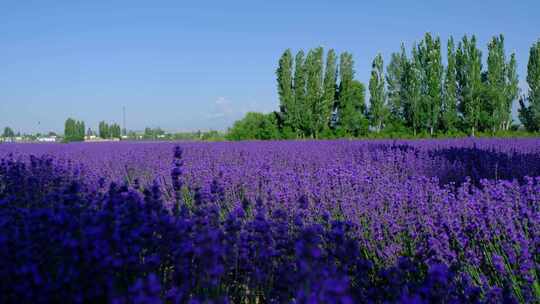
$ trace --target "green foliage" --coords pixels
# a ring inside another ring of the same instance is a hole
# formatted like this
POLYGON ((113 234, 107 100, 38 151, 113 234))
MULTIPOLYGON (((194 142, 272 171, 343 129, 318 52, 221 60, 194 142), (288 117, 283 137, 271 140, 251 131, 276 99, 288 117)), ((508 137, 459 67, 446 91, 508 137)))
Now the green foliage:
POLYGON ((519 103, 520 107, 518 111, 519 111, 519 118, 520 120, 523 124, 526 130, 530 132, 534 132, 538 131, 538 125, 537 125, 533 115, 532 106, 528 104, 527 104, 525 95, 523 96, 519 99, 519 103))
POLYGON ((404 125, 402 121, 392 121, 386 124, 384 128, 381 132, 377 133, 370 133, 368 138, 393 138, 391 139, 398 138, 413 138, 414 136, 412 130, 404 125))
POLYGON ((469 129, 472 136, 474 136, 479 124, 482 105, 481 102, 481 97, 483 93, 483 85, 481 77, 482 71, 481 52, 476 45, 476 38, 473 34, 471 40, 465 35, 459 45, 456 57, 458 88, 460 104, 460 109, 462 113, 465 124, 469 129))
POLYGON ((317 113, 315 125, 318 134, 321 132, 329 133, 326 132, 331 125, 332 112, 336 101, 337 91, 337 87, 336 83, 338 74, 337 67, 337 56, 334 50, 330 49, 327 55, 324 80, 324 91, 322 100, 314 110, 314 113, 317 113))
POLYGON ((423 124, 425 128, 429 130, 430 135, 433 135, 439 123, 440 111, 442 104, 442 88, 443 68, 441 54, 441 45, 439 37, 434 38, 427 32, 424 39, 417 47, 418 49, 416 59, 419 63, 420 77, 421 107, 423 124))
POLYGON ((225 140, 225 134, 221 132, 216 130, 202 131, 188 131, 182 132, 168 133, 158 127, 156 128, 152 128, 146 127, 143 134, 137 134, 136 132, 132 131, 127 132, 127 138, 130 140, 143 140, 147 141, 149 140, 178 141, 221 141, 225 140))
POLYGON ((306 128, 307 122, 303 121, 302 110, 302 105, 304 105, 306 101, 306 74, 304 53, 301 49, 295 57, 294 85, 294 106, 290 113, 291 119, 290 129, 296 132, 298 136, 305 137, 304 131, 306 128))
POLYGON ((337 95, 336 110, 335 135, 338 137, 349 137, 365 135, 368 131, 369 127, 369 122, 366 116, 367 113, 365 99, 365 86, 361 82, 354 80, 354 60, 350 53, 345 52, 340 55, 340 82, 337 95))
POLYGON ((201 133, 200 140, 207 141, 222 141, 225 139, 221 133, 215 130, 211 130, 209 131, 201 133))
POLYGON ((489 109, 490 125, 492 132, 494 132, 501 128, 504 119, 506 98, 505 94, 506 76, 505 68, 504 39, 502 35, 499 37, 495 37, 488 43, 487 76, 486 89, 489 97, 486 102, 489 103, 489 109))
POLYGON ((352 96, 352 82, 354 78, 353 59, 352 54, 345 52, 340 55, 340 65, 339 69, 340 73, 340 82, 338 90, 337 107, 337 126, 341 129, 346 130, 350 127, 346 125, 351 119, 347 117, 352 116, 354 109, 352 105, 354 102, 352 96))
POLYGON ((109 131, 110 129, 110 136, 113 138, 121 138, 121 128, 118 124, 114 123, 110 126, 109 131))
POLYGON ((492 39, 488 45, 487 73, 485 84, 485 90, 486 100, 483 104, 487 110, 486 112, 489 128, 493 133, 499 130, 505 130, 509 128, 511 121, 511 108, 512 102, 516 99, 518 92, 518 82, 517 77, 515 56, 513 53, 508 63, 506 57, 504 47, 504 37, 501 35, 492 39))
POLYGON ((85 127, 85 123, 82 121, 78 121, 71 118, 68 118, 65 123, 64 136, 64 142, 84 141, 86 128, 85 127))
POLYGON ((198 131, 194 132, 177 132, 173 134, 171 134, 171 139, 174 140, 199 140, 203 137, 203 133, 201 131, 198 131))
POLYGON ((236 121, 231 129, 230 128, 226 137, 229 140, 244 140, 255 139, 260 140, 279 139, 280 135, 277 123, 276 113, 265 114, 253 112, 249 112, 243 119, 236 121))
POLYGON ((421 72, 416 47, 413 47, 412 58, 405 62, 402 82, 402 87, 401 94, 403 110, 403 120, 406 126, 412 129, 414 135, 416 135, 421 125, 421 89, 421 72))
POLYGON ((15 137, 15 132, 9 127, 5 127, 3 133, 2 137, 7 138, 11 138, 15 137))
POLYGON ((143 138, 143 139, 148 140, 166 139, 165 136, 165 131, 164 131, 160 128, 159 127, 155 128, 146 127, 144 131, 143 138))
POLYGON ((280 138, 288 139, 295 138, 324 138, 341 134, 345 136, 359 136, 368 132, 369 124, 366 118, 365 91, 364 85, 354 80, 354 72, 352 55, 346 52, 340 55, 339 68, 338 74, 338 56, 334 50, 330 49, 326 54, 326 61, 323 48, 319 47, 309 50, 305 58, 302 50, 298 52, 293 61, 291 51, 287 49, 280 58, 276 72, 278 93, 280 100, 280 110, 276 117, 279 134, 280 138))
POLYGON ((450 133, 456 131, 458 120, 457 88, 456 51, 453 37, 450 37, 447 44, 447 65, 445 73, 443 97, 442 102, 440 124, 442 131, 450 133))
POLYGON ((506 75, 505 98, 506 96, 505 105, 505 113, 503 123, 504 125, 503 130, 507 131, 511 128, 512 124, 512 106, 515 101, 518 97, 519 93, 519 78, 517 72, 517 62, 515 53, 512 53, 509 61, 506 66, 506 75))
POLYGON ((406 66, 408 62, 404 44, 401 43, 401 53, 392 53, 390 63, 387 67, 386 79, 387 87, 387 93, 389 109, 389 120, 393 122, 396 121, 401 121, 404 119, 403 104, 403 91, 405 88, 403 83, 406 66))
POLYGON ((338 74, 338 57, 335 51, 331 49, 326 53, 326 60, 324 60, 324 51, 322 47, 309 50, 306 57, 302 50, 298 52, 293 61, 291 51, 287 50, 283 53, 278 63, 278 67, 276 71, 278 93, 280 100, 280 110, 277 116, 277 123, 281 138, 318 138, 322 135, 329 136, 339 129, 348 134, 361 134, 368 129, 365 122, 365 104, 363 86, 354 82, 354 75, 352 55, 345 53, 341 54, 338 74), (347 122, 347 126, 343 126, 343 122, 347 122), (338 76, 340 83, 338 87, 338 76))
MULTIPOLYGON (((289 127, 286 126, 278 130, 280 134, 279 135, 280 138, 283 139, 297 139, 298 135, 298 134, 293 128, 289 127)), ((322 138, 325 138, 323 135, 322 138)))
POLYGON ((387 114, 386 103, 384 76, 383 67, 383 62, 382 55, 378 54, 375 58, 372 64, 372 68, 371 77, 369 82, 370 100, 370 108, 369 113, 371 124, 375 129, 377 133, 381 131, 384 126, 387 114))
POLYGON ((122 131, 120 125, 114 123, 110 125, 104 121, 100 121, 98 128, 99 133, 99 137, 103 139, 110 139, 117 138, 117 139, 121 138, 122 131))
POLYGON ((528 67, 527 81, 529 88, 529 95, 528 99, 531 105, 534 119, 539 129, 540 127, 540 40, 531 47, 529 58, 528 67))
POLYGON ((278 89, 278 93, 280 101, 280 110, 283 116, 284 126, 290 127, 295 124, 294 113, 296 111, 295 107, 295 103, 293 83, 293 60, 291 50, 287 49, 283 54, 280 59, 278 68, 276 72, 277 77, 278 89))
POLYGON ((101 120, 98 127, 99 137, 103 139, 107 139, 110 138, 110 133, 109 126, 106 122, 102 121, 101 120))
MULTIPOLYGON (((475 36, 464 36, 456 46, 453 37, 449 38, 446 47, 447 66, 443 64, 441 39, 427 32, 421 41, 413 46, 409 57, 403 43, 399 52, 392 54, 385 75, 382 55, 377 55, 373 62, 369 85, 370 95, 370 110, 366 108, 364 85, 355 80, 354 62, 351 54, 346 52, 337 55, 332 49, 327 52, 325 61, 324 50, 320 47, 308 51, 307 57, 301 49, 294 58, 290 50, 286 50, 280 58, 276 72, 280 102, 280 111, 269 118, 262 114, 250 113, 251 116, 235 123, 227 138, 234 139, 252 139, 273 138, 291 139, 300 138, 399 137, 406 138, 479 136, 517 132, 520 125, 513 125, 511 112, 513 103, 518 98, 519 90, 516 56, 512 53, 507 57, 504 46, 504 37, 500 35, 493 38, 488 45, 487 69, 483 70, 481 53, 475 36), (247 125, 257 126, 249 131, 247 125)), ((528 95, 520 98, 519 118, 528 131, 540 131, 540 40, 531 47, 527 79, 529 86, 528 95)))
POLYGON ((527 130, 535 132, 540 130, 540 40, 532 45, 529 54, 529 59, 527 67, 527 83, 529 88, 527 96, 520 98, 520 105, 519 116, 527 130))
MULTIPOLYGON (((447 64, 446 69, 442 63, 441 44, 440 38, 427 33, 419 43, 414 45, 409 59, 402 43, 401 52, 392 54, 386 77, 388 102, 390 116, 387 123, 400 123, 411 130, 414 136, 425 130, 432 136, 446 132, 465 131, 470 134, 497 126, 497 129, 508 129, 511 124, 511 109, 518 92, 518 79, 516 69, 515 55, 511 55, 508 63, 505 58, 502 36, 498 37, 493 50, 497 50, 497 56, 491 56, 499 59, 495 65, 491 62, 491 67, 497 66, 501 68, 489 72, 482 72, 481 53, 476 44, 476 38, 464 36, 456 49, 453 38, 449 39, 447 45, 447 64), (497 73, 502 80, 496 85, 488 86, 488 76, 497 73), (492 98, 495 92, 500 98, 492 98), (494 117, 499 117, 495 123, 494 117)), ((377 125, 372 120, 372 127, 377 130, 377 125)))
POLYGON ((369 130, 369 121, 366 116, 365 91, 365 86, 360 82, 356 80, 353 80, 350 85, 350 97, 345 100, 342 104, 342 111, 339 117, 339 123, 335 135, 340 135, 337 137, 352 137, 365 136, 369 130))
POLYGON ((324 91, 323 86, 323 49, 319 47, 309 51, 306 60, 306 73, 307 77, 306 88, 306 103, 301 107, 302 113, 302 119, 306 135, 316 139, 318 136, 320 120, 324 120, 323 116, 323 95, 324 91))

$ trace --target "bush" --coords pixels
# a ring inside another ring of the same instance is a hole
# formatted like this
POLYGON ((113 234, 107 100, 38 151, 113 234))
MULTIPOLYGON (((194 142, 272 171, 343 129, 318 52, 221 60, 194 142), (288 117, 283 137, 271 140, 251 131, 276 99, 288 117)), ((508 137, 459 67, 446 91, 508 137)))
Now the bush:
POLYGON ((279 139, 280 135, 277 123, 277 119, 274 113, 265 114, 253 112, 249 112, 243 119, 235 122, 233 126, 228 132, 227 139, 232 140, 244 140, 255 139, 260 140, 279 139))

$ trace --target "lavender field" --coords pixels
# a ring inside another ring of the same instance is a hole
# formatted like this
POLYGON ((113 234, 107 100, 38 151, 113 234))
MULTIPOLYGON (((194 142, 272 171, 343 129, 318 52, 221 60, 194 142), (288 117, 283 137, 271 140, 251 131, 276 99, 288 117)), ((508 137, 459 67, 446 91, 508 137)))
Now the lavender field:
POLYGON ((35 144, 2 144, 0 151, 0 302, 25 302, 206 303, 530 303, 540 302, 540 139, 461 139, 457 140, 375 141, 296 141, 217 143, 186 142, 35 144))

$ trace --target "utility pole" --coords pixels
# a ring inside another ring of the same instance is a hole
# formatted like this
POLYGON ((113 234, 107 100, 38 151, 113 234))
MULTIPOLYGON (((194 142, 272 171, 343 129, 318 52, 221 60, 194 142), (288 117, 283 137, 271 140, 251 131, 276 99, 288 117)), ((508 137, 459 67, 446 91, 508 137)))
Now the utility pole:
POLYGON ((127 135, 126 124, 126 117, 125 106, 123 106, 123 132, 122 132, 125 137, 127 135))

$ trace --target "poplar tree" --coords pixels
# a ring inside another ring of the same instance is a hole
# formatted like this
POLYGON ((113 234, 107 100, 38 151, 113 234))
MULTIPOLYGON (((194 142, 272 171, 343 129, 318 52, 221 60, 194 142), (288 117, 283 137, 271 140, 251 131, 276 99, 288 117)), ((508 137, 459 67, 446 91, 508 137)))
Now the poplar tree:
POLYGON ((412 59, 415 63, 417 71, 418 83, 420 94, 419 99, 419 103, 415 114, 419 117, 419 121, 418 128, 421 129, 428 128, 430 119, 429 98, 428 86, 427 73, 428 66, 427 51, 424 45, 424 39, 414 48, 413 46, 412 59))
POLYGON ((321 106, 323 94, 323 51, 322 46, 309 51, 306 60, 306 101, 303 107, 301 108, 309 136, 316 138, 318 137, 318 132, 316 123, 320 114, 318 110, 321 106))
POLYGON ((512 120, 512 106, 514 102, 518 97, 519 93, 519 80, 517 72, 517 63, 515 53, 512 53, 509 61, 506 66, 506 83, 505 94, 506 98, 505 111, 505 115, 503 120, 503 124, 502 128, 505 130, 509 130, 512 120))
POLYGON ((372 64, 371 78, 369 82, 370 100, 370 116, 371 124, 375 129, 378 134, 381 131, 384 125, 385 121, 386 111, 385 106, 385 98, 383 66, 383 60, 381 54, 378 54, 375 58, 372 64))
POLYGON ((9 127, 5 127, 3 133, 2 137, 3 136, 5 138, 11 138, 15 137, 15 132, 9 127))
POLYGON ((330 49, 327 55, 325 71, 324 82, 324 89, 323 98, 318 111, 320 114, 316 123, 318 131, 322 131, 330 126, 332 113, 336 98, 337 64, 337 59, 335 51, 332 49, 330 49))
POLYGON ((114 123, 109 127, 110 133, 110 137, 113 138, 121 138, 121 128, 119 124, 114 123))
POLYGON ((527 82, 529 87, 529 95, 528 99, 530 104, 532 108, 533 117, 537 130, 540 129, 540 40, 531 48, 530 52, 528 66, 527 82))
POLYGON ((291 124, 293 128, 301 137, 305 137, 305 121, 302 120, 302 109, 306 99, 306 79, 305 66, 304 51, 300 50, 295 57, 294 84, 294 106, 290 114, 291 118, 291 124))
POLYGON ((473 137, 478 129, 481 107, 481 98, 483 87, 481 77, 482 71, 481 52, 476 45, 476 38, 474 34, 470 40, 465 35, 459 45, 456 57, 458 82, 458 89, 460 96, 460 109, 463 116, 464 122, 469 129, 473 137))
POLYGON ((427 59, 426 74, 428 100, 427 107, 428 127, 431 135, 434 135, 435 130, 439 123, 440 111, 442 104, 442 82, 444 69, 442 63, 440 37, 433 39, 430 34, 426 34, 426 50, 428 51, 426 55, 427 59))
POLYGON ((292 128, 294 124, 293 120, 294 120, 292 113, 294 113, 294 102, 293 79, 293 74, 292 70, 293 66, 293 60, 291 50, 287 49, 282 55, 279 61, 278 67, 276 71, 278 87, 278 92, 280 103, 280 110, 285 126, 292 128))
POLYGON ((507 110, 506 81, 507 77, 506 70, 506 62, 504 50, 504 37, 501 35, 492 38, 488 45, 487 72, 487 77, 486 88, 488 97, 487 102, 490 126, 493 133, 503 128, 504 122, 507 118, 507 110))
POLYGON ((75 140, 76 128, 76 123, 74 119, 70 118, 69 118, 65 121, 64 132, 64 140, 68 142, 73 141, 75 140))
POLYGON ((529 58, 527 68, 527 74, 528 94, 520 99, 520 106, 519 115, 520 119, 526 128, 527 130, 535 132, 540 130, 540 39, 530 47, 529 58))
POLYGON ((419 62, 420 71, 421 105, 421 116, 425 126, 429 131, 432 136, 439 122, 440 110, 442 103, 442 83, 443 67, 442 65, 440 39, 438 37, 434 39, 430 33, 426 33, 423 41, 418 44, 416 55, 414 60, 419 62))
POLYGON ((82 141, 84 141, 85 135, 85 130, 86 130, 84 121, 78 121, 77 124, 77 135, 76 133, 77 140, 82 141))
POLYGON ((101 121, 99 124, 98 133, 99 131, 99 137, 103 139, 107 139, 110 138, 110 133, 109 126, 105 121, 101 121))
POLYGON ((411 60, 405 63, 402 82, 403 87, 401 97, 402 95, 403 108, 406 125, 412 129, 415 136, 416 136, 418 130, 421 126, 422 119, 421 106, 421 81, 420 62, 418 61, 418 57, 415 45, 413 48, 411 60))
POLYGON ((407 57, 404 44, 401 43, 401 53, 392 53, 390 62, 387 68, 386 80, 387 86, 387 92, 390 117, 394 122, 404 121, 404 109, 402 97, 403 97, 403 90, 405 89, 403 84, 404 74, 407 62, 407 57))
POLYGON ((447 65, 445 73, 443 100, 441 111, 441 125, 444 131, 454 131, 456 128, 458 120, 457 95, 456 63, 456 57, 455 46, 453 37, 450 37, 447 44, 447 65))
POLYGON ((349 115, 348 128, 347 126, 348 133, 355 137, 362 136, 367 134, 369 130, 369 121, 367 118, 367 110, 365 100, 365 85, 357 80, 353 80, 351 86, 351 100, 353 102, 349 104, 350 110, 347 111, 351 114, 349 115))
POLYGON ((354 112, 354 105, 352 90, 352 85, 354 77, 354 71, 353 67, 354 63, 352 54, 345 52, 340 55, 339 72, 340 82, 338 90, 337 113, 337 126, 342 132, 349 133, 351 128, 354 112))

